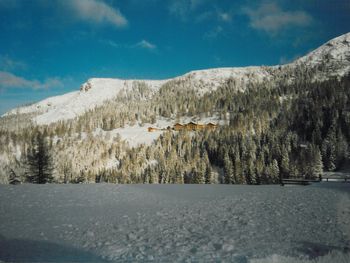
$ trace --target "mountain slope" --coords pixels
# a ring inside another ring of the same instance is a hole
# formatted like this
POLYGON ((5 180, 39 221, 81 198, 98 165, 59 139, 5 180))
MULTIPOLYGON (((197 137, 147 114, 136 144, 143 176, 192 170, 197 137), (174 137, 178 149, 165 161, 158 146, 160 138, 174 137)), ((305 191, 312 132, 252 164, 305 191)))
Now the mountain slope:
POLYGON ((77 91, 60 96, 49 98, 33 105, 12 110, 0 120, 0 182, 7 183, 17 176, 22 182, 26 181, 28 155, 37 148, 35 140, 42 135, 48 143, 54 164, 55 182, 99 182, 103 181, 119 183, 245 183, 249 184, 278 183, 279 176, 316 178, 322 170, 332 171, 349 163, 350 121, 350 74, 349 33, 330 41, 316 50, 290 64, 269 67, 223 68, 194 71, 172 79, 157 81, 106 79, 91 79, 77 91), (180 133, 171 129, 176 122, 187 123, 191 121, 204 124, 210 122, 218 124, 216 130, 207 130, 204 125, 197 125, 195 130, 180 133), (148 127, 159 128, 152 132, 148 132, 148 127))
POLYGON ((190 86, 196 90, 197 94, 201 96, 207 92, 215 90, 229 79, 234 80, 237 84, 238 89, 243 91, 250 84, 257 84, 265 82, 273 82, 283 77, 288 73, 290 77, 289 81, 293 81, 297 71, 300 72, 308 71, 311 76, 314 80, 324 80, 336 76, 340 77, 346 75, 350 70, 350 32, 339 37, 332 39, 317 49, 289 64, 280 66, 261 66, 237 68, 222 68, 193 71, 182 76, 166 80, 136 80, 104 79, 94 78, 89 80, 81 86, 80 91, 75 91, 59 96, 49 98, 29 106, 17 108, 10 111, 2 116, 7 116, 19 113, 33 113, 37 116, 32 119, 38 124, 48 124, 62 120, 73 119, 98 106, 101 106, 106 100, 110 100, 119 96, 128 91, 132 91, 133 86, 137 83, 145 83, 154 95, 162 86, 162 85, 171 81, 180 82, 184 85, 190 86))

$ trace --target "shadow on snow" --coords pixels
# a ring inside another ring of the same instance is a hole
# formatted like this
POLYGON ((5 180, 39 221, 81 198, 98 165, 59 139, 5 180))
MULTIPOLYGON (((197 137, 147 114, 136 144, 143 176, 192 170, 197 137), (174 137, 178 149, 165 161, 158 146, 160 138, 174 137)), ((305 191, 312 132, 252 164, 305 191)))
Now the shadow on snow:
POLYGON ((1 236, 0 237, 0 261, 19 262, 109 262, 104 260, 93 253, 76 248, 72 248, 66 246, 45 241, 37 241, 22 239, 7 239, 1 236))

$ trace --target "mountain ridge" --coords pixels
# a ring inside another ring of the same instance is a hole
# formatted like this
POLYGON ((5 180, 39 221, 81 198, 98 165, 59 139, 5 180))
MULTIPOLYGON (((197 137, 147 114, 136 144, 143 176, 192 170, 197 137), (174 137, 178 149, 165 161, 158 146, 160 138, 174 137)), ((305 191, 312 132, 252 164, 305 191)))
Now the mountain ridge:
MULTIPOLYGON (((330 40, 316 49, 290 63, 284 65, 266 66, 230 67, 195 70, 174 78, 159 80, 126 79, 110 78, 92 78, 81 85, 80 90, 74 91, 61 95, 47 98, 37 103, 27 106, 16 108, 5 113, 2 117, 12 115, 18 113, 34 113, 33 121, 39 125, 47 124, 76 118, 90 110, 102 105, 106 101, 117 97, 124 92, 131 90, 136 83, 144 83, 155 94, 162 86, 162 85, 171 81, 182 81, 195 88, 197 92, 200 96, 208 92, 215 90, 227 80, 232 79, 238 82, 238 89, 244 91, 248 84, 252 83, 256 84, 264 82, 269 82, 283 75, 288 71, 296 72, 296 70, 303 71, 303 67, 310 71, 317 71, 322 64, 325 68, 319 74, 315 73, 308 73, 313 75, 314 80, 325 80, 334 76, 340 77, 350 72, 350 32, 330 40)), ((294 81, 292 77, 286 81, 294 81)))

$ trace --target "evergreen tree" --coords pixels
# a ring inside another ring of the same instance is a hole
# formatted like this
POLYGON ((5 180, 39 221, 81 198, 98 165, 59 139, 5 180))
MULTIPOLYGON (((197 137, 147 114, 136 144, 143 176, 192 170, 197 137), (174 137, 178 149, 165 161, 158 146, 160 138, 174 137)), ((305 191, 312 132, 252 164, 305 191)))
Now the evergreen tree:
POLYGON ((322 159, 324 160, 325 168, 329 171, 334 171, 336 168, 336 141, 337 143, 335 129, 335 125, 333 122, 333 124, 329 129, 326 137, 322 145, 322 159))
POLYGON ((9 182, 10 184, 14 185, 21 184, 21 180, 20 176, 15 173, 13 169, 10 169, 9 182))
POLYGON ((276 182, 281 181, 280 175, 280 171, 277 160, 275 159, 273 159, 273 161, 270 166, 270 175, 273 182, 276 183, 276 182))
POLYGON ((234 176, 236 183, 241 184, 245 183, 244 182, 244 176, 241 162, 239 154, 240 153, 236 151, 234 163, 234 176))
POLYGON ((205 169, 204 171, 200 165, 199 164, 199 168, 194 168, 196 169, 192 170, 193 178, 192 177, 193 183, 197 184, 201 184, 205 183, 205 169))
POLYGON ((236 183, 233 180, 234 172, 232 162, 230 159, 228 154, 226 153, 224 157, 224 180, 225 184, 229 184, 236 183))
POLYGON ((46 140, 42 133, 38 131, 34 137, 32 142, 32 146, 27 155, 27 164, 28 168, 26 174, 27 172, 27 180, 32 183, 42 184, 49 183, 53 181, 53 177, 52 172, 53 171, 52 160, 46 140))
POLYGON ((260 153, 256 162, 256 172, 257 184, 263 183, 261 182, 265 180, 264 176, 264 170, 265 166, 264 159, 264 154, 262 153, 260 153))
POLYGON ((321 153, 318 147, 317 146, 313 146, 312 149, 312 154, 314 158, 313 166, 312 171, 312 176, 317 178, 321 178, 323 173, 323 166, 321 153))
POLYGON ((329 171, 334 171, 336 168, 336 157, 335 146, 333 143, 326 139, 323 143, 322 146, 322 158, 324 161, 325 168, 329 171))
POLYGON ((205 176, 205 184, 211 184, 213 180, 212 177, 212 169, 209 163, 206 167, 205 176))
POLYGON ((339 167, 345 162, 348 160, 348 154, 349 156, 348 149, 348 144, 340 128, 339 131, 337 133, 336 154, 336 166, 339 167))
POLYGON ((290 173, 290 166, 289 162, 290 162, 288 153, 286 148, 283 148, 282 151, 281 169, 281 176, 284 178, 288 178, 290 173))
POLYGON ((184 183, 184 179, 183 174, 181 170, 182 170, 180 166, 181 165, 176 165, 174 169, 175 169, 174 179, 174 183, 178 184, 182 184, 184 183))
POLYGON ((246 169, 246 174, 245 172, 246 182, 248 184, 255 184, 256 182, 256 168, 255 168, 253 163, 252 160, 250 160, 247 162, 246 169))

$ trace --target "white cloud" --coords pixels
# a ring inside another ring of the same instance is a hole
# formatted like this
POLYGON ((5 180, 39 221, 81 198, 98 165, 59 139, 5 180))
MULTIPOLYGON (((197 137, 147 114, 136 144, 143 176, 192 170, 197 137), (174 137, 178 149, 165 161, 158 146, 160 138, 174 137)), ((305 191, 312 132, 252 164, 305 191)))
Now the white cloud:
POLYGON ((67 7, 72 9, 77 17, 78 18, 85 21, 94 23, 99 24, 104 24, 106 23, 111 24, 117 27, 122 27, 127 25, 128 23, 127 19, 125 18, 119 10, 99 0, 69 0, 67 6, 67 7))
POLYGON ((249 7, 243 8, 243 12, 249 17, 250 21, 250 26, 255 29, 264 31, 269 34, 274 35, 287 28, 292 27, 304 27, 308 26, 312 23, 313 19, 309 14, 304 11, 286 11, 281 9, 276 3, 272 2, 265 2, 259 6, 255 9, 249 7))
MULTIPOLYGON (((125 17, 120 11, 120 10, 104 2, 104 0, 49 0, 51 1, 43 0, 32 0, 33 3, 38 5, 38 7, 43 8, 55 9, 62 15, 63 13, 65 20, 67 17, 67 15, 76 19, 91 23, 98 24, 110 24, 117 27, 123 27, 127 25, 128 21, 125 17), (65 11, 69 11, 68 15, 65 11)), ((26 1, 20 0, 0 0, 0 8, 8 8, 26 7, 22 4, 26 1)))
POLYGON ((137 47, 146 49, 150 50, 154 50, 158 47, 154 44, 153 44, 146 40, 141 40, 141 41, 135 44, 134 47, 137 47))
POLYGON ((0 71, 0 90, 2 90, 10 88, 29 88, 34 90, 43 89, 47 89, 57 87, 62 87, 63 85, 62 81, 58 78, 49 78, 42 82, 41 82, 37 80, 29 80, 19 76, 17 76, 9 72, 4 71, 0 71))

